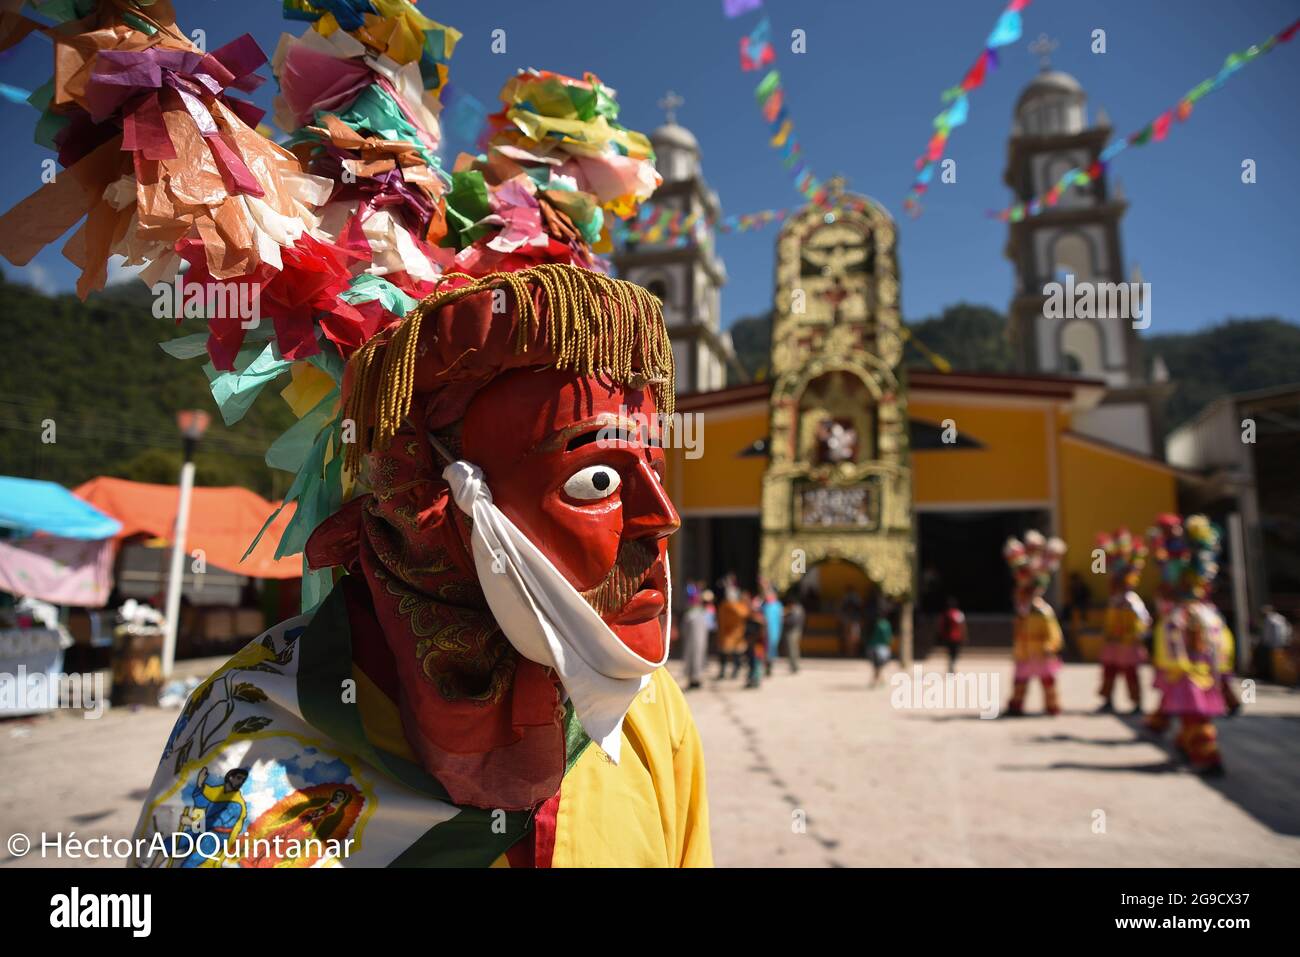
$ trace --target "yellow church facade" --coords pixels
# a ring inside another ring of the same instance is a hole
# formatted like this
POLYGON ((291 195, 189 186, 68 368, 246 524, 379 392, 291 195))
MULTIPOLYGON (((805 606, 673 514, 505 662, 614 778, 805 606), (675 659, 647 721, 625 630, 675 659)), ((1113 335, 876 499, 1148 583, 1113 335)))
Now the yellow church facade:
MULTIPOLYGON (((1105 383, 1073 376, 950 373, 913 369, 906 373, 915 544, 912 592, 921 648, 933 617, 952 594, 970 617, 973 642, 996 644, 1010 634, 1010 583, 1000 554, 1004 539, 1032 527, 1061 536, 1070 547, 1051 596, 1060 607, 1065 594, 1064 583, 1077 573, 1098 605, 1105 600, 1107 580, 1094 570, 1093 545, 1097 533, 1124 526, 1141 533, 1159 513, 1177 511, 1178 470, 1154 458, 1087 436, 1072 428, 1076 419, 1093 411, 1105 396, 1105 383)), ((676 587, 692 580, 713 584, 730 572, 746 588, 757 584, 762 543, 762 491, 768 460, 771 384, 762 382, 680 397, 677 411, 697 416, 694 449, 668 448, 667 487, 681 514, 684 529, 672 540, 676 587)), ((834 631, 833 612, 846 587, 873 589, 869 574, 850 559, 821 563, 821 630, 810 627, 809 653, 845 653, 834 631)), ((1150 569, 1140 591, 1150 598, 1155 579, 1150 569)))

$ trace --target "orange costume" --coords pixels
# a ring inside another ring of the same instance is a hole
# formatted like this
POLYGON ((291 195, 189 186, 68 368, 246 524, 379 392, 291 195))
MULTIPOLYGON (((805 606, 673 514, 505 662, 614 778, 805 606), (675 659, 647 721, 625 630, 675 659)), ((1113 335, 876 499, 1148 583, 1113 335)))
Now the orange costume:
POLYGON ((724 654, 738 654, 746 651, 745 625, 750 615, 749 605, 738 599, 724 602, 719 609, 719 651, 724 654))

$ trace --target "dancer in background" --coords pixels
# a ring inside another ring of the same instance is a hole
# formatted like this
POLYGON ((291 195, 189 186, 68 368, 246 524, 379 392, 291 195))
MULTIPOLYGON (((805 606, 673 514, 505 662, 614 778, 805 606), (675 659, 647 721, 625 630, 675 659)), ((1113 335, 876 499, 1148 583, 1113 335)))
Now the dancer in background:
POLYGON ((1007 716, 1021 716, 1024 712, 1024 701, 1029 681, 1038 678, 1044 689, 1045 714, 1054 716, 1060 713, 1056 675, 1060 668, 1059 653, 1063 643, 1062 632, 1055 613, 1043 596, 1066 550, 1066 544, 1059 538, 1046 539, 1035 529, 1024 534, 1024 542, 1012 537, 1004 545, 1004 554, 1015 581, 1013 596, 1015 615, 1013 638, 1013 654, 1015 665, 1013 694, 1006 710, 1007 716))
POLYGON ((1100 692, 1103 702, 1099 710, 1104 713, 1114 712, 1113 695, 1116 679, 1122 675, 1125 681, 1133 714, 1141 714, 1141 694, 1138 667, 1147 658, 1144 641, 1151 627, 1151 617, 1144 603, 1135 591, 1148 557, 1148 549, 1141 540, 1135 540, 1127 528, 1120 528, 1112 536, 1102 532, 1097 539, 1097 547, 1104 549, 1110 581, 1110 594, 1104 621, 1104 643, 1101 655, 1102 681, 1100 692))
POLYGON ((1175 716, 1181 721, 1176 744, 1196 772, 1213 776, 1224 774, 1213 718, 1223 716, 1227 709, 1223 689, 1223 677, 1232 669, 1234 638, 1217 609, 1208 600, 1210 586, 1218 572, 1219 532, 1204 515, 1193 515, 1184 520, 1179 515, 1162 515, 1148 532, 1152 555, 1162 571, 1158 609, 1162 615, 1155 631, 1153 659, 1163 696, 1157 712, 1147 724, 1158 733, 1164 731, 1175 716))

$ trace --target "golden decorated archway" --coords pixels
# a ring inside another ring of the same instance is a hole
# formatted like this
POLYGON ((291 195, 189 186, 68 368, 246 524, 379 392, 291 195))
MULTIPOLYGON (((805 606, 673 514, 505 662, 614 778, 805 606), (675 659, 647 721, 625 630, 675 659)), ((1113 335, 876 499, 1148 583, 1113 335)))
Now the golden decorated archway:
POLYGON ((779 236, 771 353, 772 392, 770 410, 769 463, 763 479, 761 573, 783 590, 821 561, 845 561, 857 566, 890 598, 907 606, 913 594, 914 544, 906 391, 900 379, 903 342, 899 309, 895 225, 889 216, 871 200, 836 190, 831 208, 808 206, 786 222, 779 236))

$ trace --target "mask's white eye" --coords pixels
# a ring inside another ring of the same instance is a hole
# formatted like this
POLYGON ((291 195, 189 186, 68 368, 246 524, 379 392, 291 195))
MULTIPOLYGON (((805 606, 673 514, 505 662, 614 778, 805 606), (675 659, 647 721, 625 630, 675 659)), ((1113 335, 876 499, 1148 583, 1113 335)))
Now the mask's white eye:
POLYGON ((593 465, 580 470, 568 479, 563 488, 565 493, 571 498, 583 501, 591 501, 605 498, 612 494, 620 485, 621 479, 618 471, 611 467, 603 465, 593 465))

